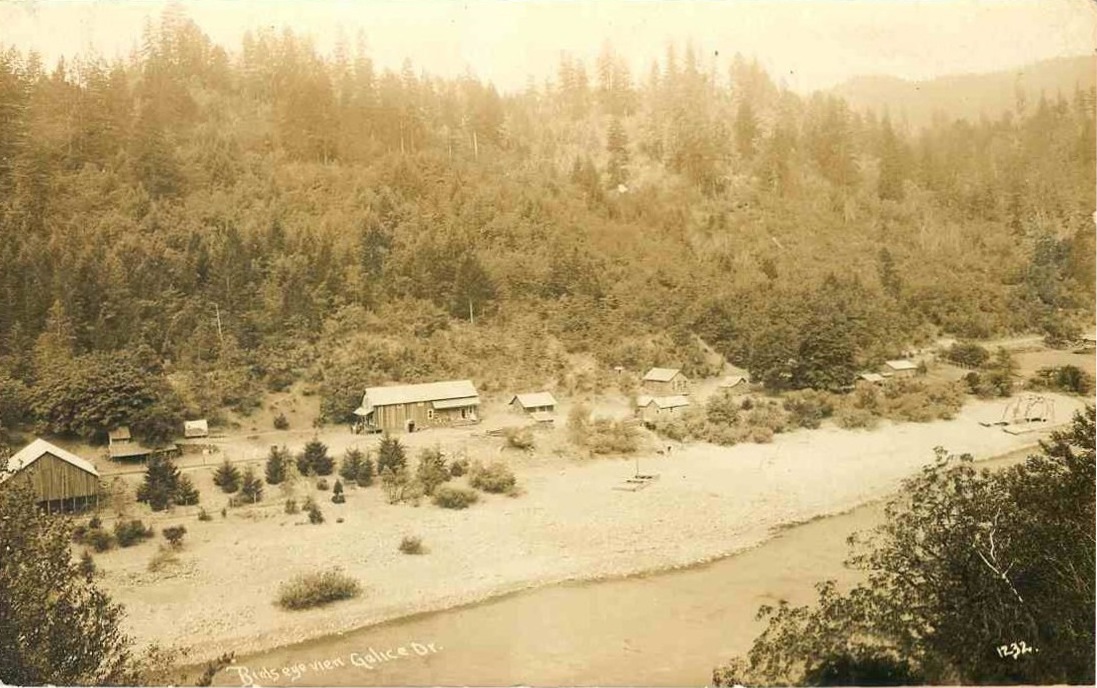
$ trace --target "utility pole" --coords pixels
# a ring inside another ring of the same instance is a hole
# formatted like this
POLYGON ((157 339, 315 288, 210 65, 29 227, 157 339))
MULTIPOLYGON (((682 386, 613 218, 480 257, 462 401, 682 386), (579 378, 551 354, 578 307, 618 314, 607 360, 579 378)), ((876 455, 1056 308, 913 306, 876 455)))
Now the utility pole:
POLYGON ((470 324, 474 324, 474 319, 472 299, 470 297, 468 301, 469 308, 469 312, 470 324))
POLYGON ((214 302, 216 317, 217 327, 219 339, 220 344, 223 349, 224 345, 222 325, 218 304, 214 302))

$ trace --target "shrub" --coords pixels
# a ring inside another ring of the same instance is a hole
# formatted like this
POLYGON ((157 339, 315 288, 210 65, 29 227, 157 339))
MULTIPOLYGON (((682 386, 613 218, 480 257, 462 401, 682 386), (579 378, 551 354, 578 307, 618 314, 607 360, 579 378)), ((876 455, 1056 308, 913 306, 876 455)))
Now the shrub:
POLYGON ((222 513, 221 514, 223 518, 227 518, 227 507, 223 507, 220 513, 222 513))
POLYGON ((73 529, 71 536, 72 541, 77 544, 85 544, 88 530, 88 525, 80 524, 73 529))
POLYGON ((326 479, 322 478, 316 482, 316 488, 321 491, 327 491, 330 489, 330 485, 326 479))
POLYGON ((443 508, 452 509, 464 509, 478 501, 478 495, 474 490, 446 485, 442 485, 435 492, 433 501, 435 505, 443 508))
POLYGON ((289 422, 284 413, 285 412, 280 412, 273 420, 273 425, 275 429, 280 430, 287 430, 289 427, 289 422))
POLYGON ((397 472, 387 467, 381 474, 382 487, 390 504, 395 504, 407 501, 411 501, 417 504, 419 499, 423 494, 423 486, 417 481, 412 479, 410 473, 406 467, 401 467, 397 472))
POLYGON ((790 421, 794 426, 806 428, 819 428, 823 420, 833 415, 834 411, 834 403, 831 395, 826 392, 807 389, 786 394, 782 407, 790 414, 790 421))
POLYGON ((1029 386, 1035 389, 1042 389, 1055 390, 1082 395, 1088 395, 1094 387, 1094 379, 1078 367, 1071 365, 1041 368, 1029 381, 1029 386))
POLYGON ((181 505, 189 506, 198 504, 200 500, 200 494, 190 477, 186 475, 181 475, 178 482, 175 498, 175 503, 181 505))
POLYGON ((163 536, 173 548, 177 549, 181 547, 183 538, 186 533, 186 528, 182 525, 167 527, 161 530, 163 536))
POLYGON ((710 423, 716 425, 733 425, 739 420, 739 413, 742 408, 730 392, 725 391, 710 398, 705 407, 706 420, 710 423))
POLYGON ((238 468, 231 464, 227 457, 214 473, 214 483, 225 493, 233 493, 239 490, 241 479, 241 474, 238 468))
POLYGON ((417 536, 405 536, 402 540, 399 546, 399 551, 405 554, 412 555, 418 555, 425 554, 426 550, 422 544, 421 538, 417 536))
POLYGON ((80 574, 89 579, 93 577, 96 573, 97 569, 92 556, 88 550, 84 550, 78 564, 78 570, 80 574))
POLYGON ((154 536, 154 532, 152 528, 146 527, 142 521, 138 519, 133 519, 128 521, 120 521, 115 524, 114 533, 118 543, 123 548, 135 545, 146 539, 150 538, 154 536))
POLYGON ((137 501, 147 503, 153 511, 161 511, 175 504, 187 505, 198 503, 199 495, 190 479, 180 475, 179 470, 170 459, 159 455, 155 455, 149 459, 142 485, 137 489, 136 496, 137 501))
POLYGON ((332 502, 339 504, 345 503, 346 499, 344 493, 342 482, 338 480, 336 480, 333 491, 332 502))
POLYGON ((358 476, 362 468, 365 457, 363 452, 355 447, 347 449, 341 462, 339 470, 339 474, 341 478, 349 483, 357 481, 358 476))
POLYGON ((288 610, 295 610, 311 608, 354 597, 360 594, 361 586, 356 580, 336 569, 300 575, 281 586, 277 600, 279 606, 288 610))
POLYGON ((240 493, 241 500, 248 503, 256 503, 262 499, 263 487, 263 483, 256 475, 252 466, 248 466, 244 472, 240 493))
POLYGON ((535 444, 533 432, 529 427, 517 428, 509 427, 504 430, 504 436, 506 441, 506 445, 511 448, 528 451, 533 449, 535 444))
POLYGON ((97 515, 91 518, 88 523, 88 528, 93 529, 98 529, 102 527, 102 522, 100 517, 97 515))
POLYGON ((869 429, 874 428, 877 424, 879 418, 867 409, 845 406, 843 406, 836 412, 834 417, 837 424, 841 427, 847 429, 869 429))
POLYGON ((204 508, 200 508, 199 512, 197 517, 199 521, 212 521, 212 516, 204 508))
POLYGON ((171 549, 161 546, 155 554, 151 557, 147 568, 151 572, 159 572, 164 570, 179 563, 179 559, 176 553, 171 549))
POLYGON ((416 479, 422 487, 424 494, 431 496, 437 487, 451 479, 444 455, 438 447, 421 450, 419 457, 419 461, 416 472, 416 479))
POLYGON ((478 463, 474 465, 470 473, 469 484, 474 488, 491 493, 505 493, 514 488, 516 484, 516 479, 511 469, 503 462, 493 462, 485 467, 478 463))
POLYGON ((300 509, 295 499, 290 498, 285 500, 284 512, 287 514, 294 514, 299 513, 300 509))
POLYGON ((86 539, 88 544, 97 552, 104 552, 114 548, 117 543, 115 537, 108 532, 98 528, 93 529, 89 529, 86 539))
POLYGON ((312 524, 322 524, 325 520, 322 512, 318 504, 311 497, 307 497, 303 505, 303 510, 308 514, 309 522, 312 524))
POLYGON ((637 431, 634 427, 622 421, 603 418, 596 418, 587 423, 585 434, 585 446, 594 454, 630 453, 636 450, 638 445, 637 431))
POLYGON ((950 361, 960 366, 970 368, 978 368, 983 366, 990 358, 990 352, 982 346, 972 342, 958 342, 951 347, 946 354, 946 358, 950 361))
POLYGON ((360 469, 357 475, 356 482, 359 487, 367 487, 373 484, 375 472, 375 468, 373 460, 368 455, 363 461, 360 469))
POLYGON ((463 458, 452 461, 449 468, 451 477, 460 477, 465 475, 468 471, 470 461, 466 458, 463 458))

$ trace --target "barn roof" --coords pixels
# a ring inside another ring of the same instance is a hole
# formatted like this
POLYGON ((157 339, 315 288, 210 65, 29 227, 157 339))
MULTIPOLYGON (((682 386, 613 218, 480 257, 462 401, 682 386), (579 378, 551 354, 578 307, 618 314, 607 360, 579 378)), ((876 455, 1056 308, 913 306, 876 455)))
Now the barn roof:
POLYGON ((637 407, 644 408, 654 403, 657 407, 661 409, 682 407, 690 405, 688 397, 681 395, 673 395, 669 396, 656 397, 646 396, 641 396, 637 398, 637 407))
POLYGON ((680 369, 664 368, 655 367, 650 369, 644 376, 643 381, 664 382, 669 382, 676 376, 680 374, 680 369))
POLYGON ((917 368, 916 364, 907 359, 899 359, 897 360, 892 360, 886 361, 885 365, 892 370, 912 370, 917 368))
MULTIPOLYGON (((8 475, 12 474, 27 467, 45 455, 51 455, 97 477, 99 473, 92 463, 72 453, 42 439, 37 439, 10 457, 7 464, 8 475)), ((8 476, 0 476, 1 482, 8 476)))
POLYGON ((719 384, 719 387, 724 388, 729 388, 734 387, 742 383, 746 382, 746 377, 739 375, 738 375, 724 377, 719 384))
POLYGON ((536 392, 534 393, 527 393, 514 395, 511 399, 509 403, 514 403, 515 399, 524 408, 531 408, 547 406, 554 406, 558 403, 550 392, 536 392))
POLYGON ((458 399, 478 398, 478 393, 471 380, 457 380, 417 384, 377 387, 368 388, 365 392, 362 404, 363 408, 401 404, 458 399))
POLYGON ((874 383, 882 383, 886 380, 883 376, 877 373, 867 372, 859 375, 859 378, 866 381, 874 383))
POLYGON ((128 441, 132 439, 130 431, 127 426, 123 426, 110 431, 109 431, 108 435, 111 442, 120 441, 128 441))

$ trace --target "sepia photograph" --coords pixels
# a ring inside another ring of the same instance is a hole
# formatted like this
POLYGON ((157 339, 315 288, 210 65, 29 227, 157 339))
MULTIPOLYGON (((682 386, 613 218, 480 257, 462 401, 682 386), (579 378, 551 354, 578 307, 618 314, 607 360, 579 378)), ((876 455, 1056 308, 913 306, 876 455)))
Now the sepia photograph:
POLYGON ((1097 2, 1089 0, 0 0, 0 686, 786 686, 1095 685, 1097 270, 1097 2))

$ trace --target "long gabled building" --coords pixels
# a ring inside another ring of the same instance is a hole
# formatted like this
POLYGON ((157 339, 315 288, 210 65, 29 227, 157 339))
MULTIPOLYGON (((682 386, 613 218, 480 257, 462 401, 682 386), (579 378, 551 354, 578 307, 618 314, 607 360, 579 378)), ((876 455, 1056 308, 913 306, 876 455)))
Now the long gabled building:
POLYGON ((34 492, 36 501, 50 510, 60 510, 84 506, 97 500, 100 488, 100 475, 92 463, 72 453, 42 439, 37 439, 10 457, 7 463, 5 472, 0 473, 0 489, 19 483, 28 483, 34 492))
POLYGON ((470 380, 457 380, 429 383, 368 388, 364 394, 362 404, 355 412, 366 429, 392 432, 405 431, 410 432, 432 427, 461 425, 479 422, 478 409, 480 402, 478 392, 470 380))

